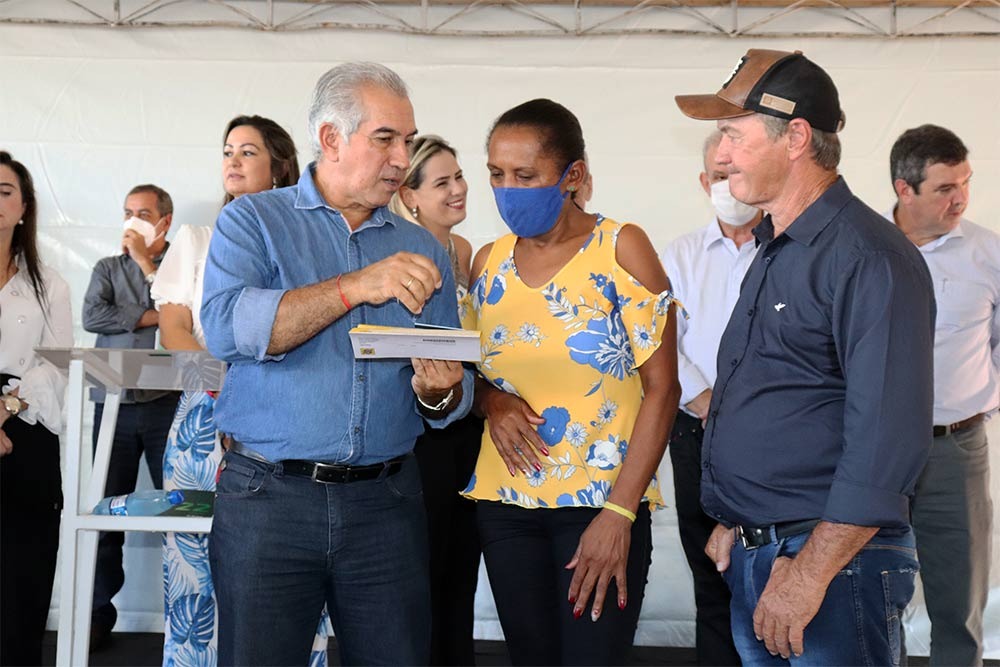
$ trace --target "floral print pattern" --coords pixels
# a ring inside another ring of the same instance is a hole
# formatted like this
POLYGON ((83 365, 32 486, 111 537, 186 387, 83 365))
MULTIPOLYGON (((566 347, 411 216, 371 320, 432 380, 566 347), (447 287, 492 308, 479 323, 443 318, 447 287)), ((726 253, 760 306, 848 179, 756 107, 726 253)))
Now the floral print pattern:
MULTIPOLYGON (((215 667, 217 663, 217 610, 209 562, 208 544, 209 536, 204 534, 165 533, 163 537, 164 616, 165 624, 163 658, 163 667, 215 667)), ((204 392, 185 392, 180 399, 164 452, 164 490, 179 489, 214 490, 222 452, 214 421, 215 398, 204 392)), ((327 667, 327 618, 324 610, 310 657, 310 667, 327 667)))
MULTIPOLYGON (((521 396, 545 421, 536 428, 549 453, 538 457, 542 468, 511 478, 486 429, 476 471, 463 493, 469 497, 511 503, 530 508, 603 505, 627 456, 628 444, 643 392, 637 368, 659 347, 670 304, 674 301, 672 293, 653 294, 618 265, 615 250, 621 224, 600 217, 593 233, 576 255, 548 282, 534 289, 521 281, 514 258, 515 236, 508 235, 495 242, 481 274, 472 281, 464 325, 482 331, 481 375, 495 387, 521 396)), ((654 478, 644 497, 655 506, 663 503, 654 478)))

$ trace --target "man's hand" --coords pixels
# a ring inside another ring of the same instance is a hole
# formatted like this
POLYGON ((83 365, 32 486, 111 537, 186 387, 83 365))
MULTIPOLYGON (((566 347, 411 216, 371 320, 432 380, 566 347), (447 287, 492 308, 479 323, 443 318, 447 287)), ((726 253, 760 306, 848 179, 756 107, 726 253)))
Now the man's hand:
POLYGON ((723 524, 718 524, 712 532, 704 550, 706 554, 715 564, 718 572, 724 572, 730 566, 731 551, 735 540, 736 532, 734 528, 726 528, 723 524))
POLYGON ((152 254, 142 235, 132 229, 128 229, 124 233, 122 241, 122 247, 124 251, 141 269, 144 276, 155 271, 155 265, 152 260, 152 254))
POLYGON ((795 560, 785 557, 778 557, 772 567, 770 578, 759 600, 753 616, 754 632, 758 640, 763 640, 768 651, 787 660, 792 652, 800 657, 804 650, 804 629, 818 612, 826 593, 826 586, 806 575, 800 570, 795 560))
POLYGON ((351 305, 366 303, 377 305, 395 298, 412 313, 419 314, 429 298, 442 284, 442 279, 437 267, 432 260, 422 255, 406 252, 400 252, 351 273, 342 275, 341 288, 351 305))
POLYGON ((455 361, 433 360, 415 358, 411 360, 414 370, 414 375, 411 381, 411 385, 416 395, 427 405, 436 405, 457 385, 462 381, 463 373, 463 366, 461 362, 455 361))
POLYGON ((688 403, 684 406, 687 410, 695 414, 702 422, 703 428, 706 424, 712 397, 712 391, 710 388, 704 390, 688 403))
POLYGON ((157 326, 159 322, 159 312, 154 309, 145 310, 135 326, 136 329, 146 328, 152 326, 157 326))

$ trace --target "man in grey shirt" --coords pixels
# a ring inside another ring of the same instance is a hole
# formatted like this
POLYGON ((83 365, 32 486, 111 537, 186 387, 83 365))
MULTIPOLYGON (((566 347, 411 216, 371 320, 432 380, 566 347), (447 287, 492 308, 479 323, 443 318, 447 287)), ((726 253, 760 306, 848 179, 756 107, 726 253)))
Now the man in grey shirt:
MULTIPOLYGON (((156 346, 158 315, 150 295, 150 286, 168 246, 165 236, 171 225, 173 206, 169 193, 154 185, 138 185, 127 194, 124 206, 125 230, 122 239, 122 253, 103 258, 95 265, 85 297, 82 318, 84 329, 97 335, 96 348, 152 349, 156 346)), ((179 396, 176 392, 127 390, 120 406, 105 489, 105 496, 127 494, 135 490, 140 457, 144 454, 154 485, 162 488, 162 463, 165 444, 179 396)), ((123 532, 101 533, 99 542, 93 604, 91 650, 97 650, 107 643, 118 614, 111 600, 124 584, 122 561, 123 532)), ((95 402, 93 438, 95 450, 103 409, 103 391, 92 390, 91 397, 95 402)))

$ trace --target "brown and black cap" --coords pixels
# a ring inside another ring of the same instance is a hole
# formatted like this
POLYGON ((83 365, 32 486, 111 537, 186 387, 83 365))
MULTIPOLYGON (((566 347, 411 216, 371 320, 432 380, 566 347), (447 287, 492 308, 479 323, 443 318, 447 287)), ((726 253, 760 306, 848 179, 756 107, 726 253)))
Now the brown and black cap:
POLYGON ((829 75, 799 51, 791 52, 751 48, 740 60, 728 79, 717 93, 700 95, 679 95, 674 98, 681 111, 689 117, 701 120, 716 120, 760 113, 788 120, 801 117, 815 129, 828 132, 838 132, 843 126, 844 115, 840 107, 838 91, 829 75))

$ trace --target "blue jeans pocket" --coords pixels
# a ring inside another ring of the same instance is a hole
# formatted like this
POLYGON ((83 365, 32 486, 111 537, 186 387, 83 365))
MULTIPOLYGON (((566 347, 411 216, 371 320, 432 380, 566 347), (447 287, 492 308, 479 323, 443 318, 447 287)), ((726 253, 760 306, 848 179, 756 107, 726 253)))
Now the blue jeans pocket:
POLYGON ((891 570, 883 570, 881 574, 887 631, 887 635, 892 655, 892 665, 898 665, 900 658, 901 630, 901 617, 914 592, 915 584, 915 578, 918 568, 914 566, 891 570))
POLYGON ((234 499, 251 497, 260 493, 264 488, 267 481, 271 476, 271 472, 261 466, 257 465, 242 457, 227 454, 220 466, 220 474, 217 485, 216 494, 217 499, 228 498, 234 499))
POLYGON ((401 469, 393 475, 385 477, 383 482, 395 497, 405 500, 423 497, 422 482, 414 456, 410 455, 403 461, 401 469))

